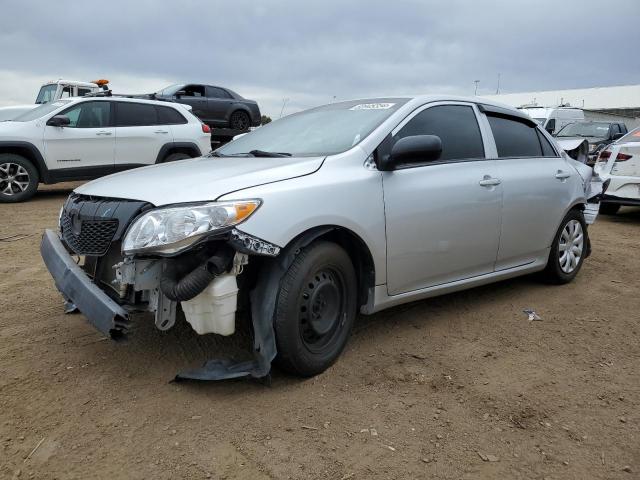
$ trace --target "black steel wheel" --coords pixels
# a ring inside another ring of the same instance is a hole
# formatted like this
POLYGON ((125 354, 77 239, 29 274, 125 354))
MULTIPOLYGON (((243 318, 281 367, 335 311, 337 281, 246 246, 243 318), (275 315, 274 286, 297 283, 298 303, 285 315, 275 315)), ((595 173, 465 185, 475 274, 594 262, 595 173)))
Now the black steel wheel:
POLYGON ((312 244, 300 252, 282 280, 277 303, 274 323, 278 350, 277 364, 284 369, 299 376, 312 376, 322 372, 335 362, 346 345, 356 314, 357 281, 353 266, 347 253, 339 246, 333 243, 323 241, 312 244))

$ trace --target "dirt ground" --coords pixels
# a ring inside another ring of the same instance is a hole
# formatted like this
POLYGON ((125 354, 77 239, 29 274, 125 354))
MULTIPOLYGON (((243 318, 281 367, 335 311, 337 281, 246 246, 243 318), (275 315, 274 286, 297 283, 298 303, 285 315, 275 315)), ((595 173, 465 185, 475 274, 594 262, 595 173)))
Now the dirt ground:
POLYGON ((75 479, 102 478, 325 479, 496 478, 513 479, 640 479, 640 209, 625 208, 616 217, 601 217, 591 229, 593 252, 574 283, 564 286, 549 286, 527 277, 411 304, 360 319, 345 353, 336 365, 316 378, 301 381, 274 370, 271 386, 248 380, 214 383, 170 382, 177 371, 215 354, 186 327, 162 334, 145 321, 126 346, 106 340, 79 315, 63 315, 61 299, 38 253, 42 229, 55 227, 60 206, 70 191, 70 185, 49 187, 26 204, 0 205, 0 238, 22 233, 28 237, 0 244, 0 478, 75 479), (543 321, 528 321, 523 308, 534 308, 543 321))

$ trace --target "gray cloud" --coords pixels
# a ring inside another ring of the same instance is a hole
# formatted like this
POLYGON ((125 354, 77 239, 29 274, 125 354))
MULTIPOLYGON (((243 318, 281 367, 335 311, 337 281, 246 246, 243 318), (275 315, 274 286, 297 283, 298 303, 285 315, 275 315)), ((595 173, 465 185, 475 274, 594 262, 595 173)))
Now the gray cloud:
POLYGON ((204 82, 229 86, 245 96, 253 95, 269 114, 278 116, 282 98, 290 98, 288 109, 297 109, 331 101, 334 96, 340 99, 372 95, 447 92, 472 95, 474 80, 479 79, 481 93, 495 92, 497 76, 501 72, 503 91, 535 90, 640 83, 640 64, 627 50, 638 44, 640 5, 636 0, 621 0, 615 3, 618 14, 607 4, 578 1, 419 1, 278 1, 262 2, 238 0, 232 2, 194 1, 170 2, 124 2, 111 0, 99 8, 77 7, 70 3, 37 1, 3 5, 0 20, 0 45, 4 45, 0 70, 48 79, 59 76, 87 79, 98 77, 141 77, 140 88, 152 88, 149 79, 204 82))

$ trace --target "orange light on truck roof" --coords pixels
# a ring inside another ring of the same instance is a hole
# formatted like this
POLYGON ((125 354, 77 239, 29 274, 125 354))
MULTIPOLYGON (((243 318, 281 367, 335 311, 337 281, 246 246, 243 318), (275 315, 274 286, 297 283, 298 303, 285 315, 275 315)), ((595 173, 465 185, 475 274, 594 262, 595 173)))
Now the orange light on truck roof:
POLYGON ((93 81, 90 83, 94 83, 98 85, 99 86, 107 85, 109 82, 109 80, 105 79, 100 79, 93 81))

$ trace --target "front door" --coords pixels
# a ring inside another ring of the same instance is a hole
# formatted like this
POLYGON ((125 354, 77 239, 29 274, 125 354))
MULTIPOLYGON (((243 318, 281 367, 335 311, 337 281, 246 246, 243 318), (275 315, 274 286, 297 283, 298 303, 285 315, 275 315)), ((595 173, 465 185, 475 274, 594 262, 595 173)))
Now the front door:
POLYGON ((62 127, 45 126, 43 141, 44 139, 46 161, 49 169, 60 169, 71 168, 77 171, 77 175, 81 174, 80 169, 86 169, 88 175, 94 172, 100 174, 110 173, 114 166, 115 130, 111 125, 111 102, 105 101, 90 101, 79 103, 58 114, 67 116, 70 120, 70 125, 62 127))
POLYGON ((402 123, 380 147, 379 154, 385 154, 398 139, 414 135, 437 135, 442 139, 443 151, 438 161, 403 167, 383 174, 387 245, 387 294, 394 295, 464 279, 492 272, 494 268, 499 242, 501 211, 501 187, 495 160, 486 160, 476 107, 469 104, 457 103, 453 104, 433 104, 402 123))

